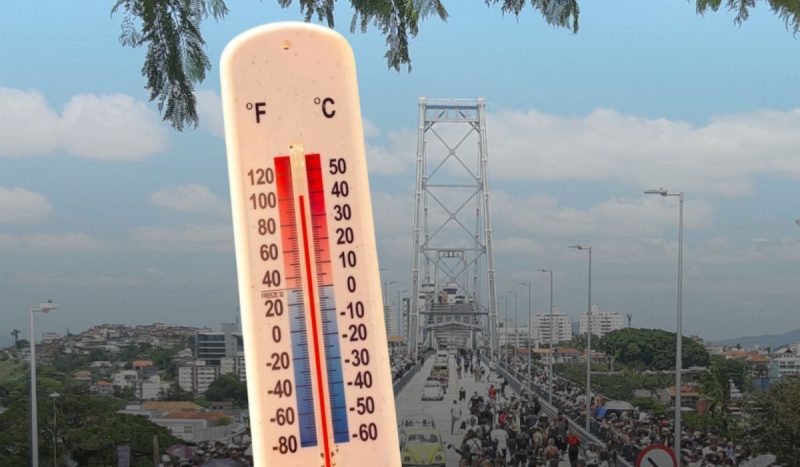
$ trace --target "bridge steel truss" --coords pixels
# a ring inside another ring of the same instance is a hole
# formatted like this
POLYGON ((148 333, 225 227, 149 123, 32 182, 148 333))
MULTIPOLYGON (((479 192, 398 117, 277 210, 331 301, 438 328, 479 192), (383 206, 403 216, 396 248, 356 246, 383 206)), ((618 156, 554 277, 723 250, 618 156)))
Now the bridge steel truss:
POLYGON ((416 356, 418 346, 428 337, 446 333, 468 334, 474 346, 477 334, 487 334, 492 352, 498 352, 497 304, 488 181, 488 158, 484 99, 429 99, 422 96, 419 101, 419 113, 413 241, 412 290, 408 334, 409 352, 416 356), (427 291, 423 284, 439 292, 446 285, 456 284, 467 306, 445 307, 436 304, 435 292, 422 299, 427 291), (434 322, 431 315, 459 315, 458 321, 434 322), (468 206, 474 202, 474 216, 467 221, 468 206), (480 295, 484 287, 489 294, 485 299, 480 295), (442 152, 431 146, 443 147, 442 152))

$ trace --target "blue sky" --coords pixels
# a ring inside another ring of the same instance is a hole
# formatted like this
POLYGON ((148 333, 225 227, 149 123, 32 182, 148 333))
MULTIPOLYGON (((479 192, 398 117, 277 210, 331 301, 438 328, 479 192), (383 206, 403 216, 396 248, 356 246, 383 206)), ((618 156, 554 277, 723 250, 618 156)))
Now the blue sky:
MULTIPOLYGON (((363 116, 369 121, 367 140, 380 255, 386 278, 408 289, 417 97, 483 97, 487 99, 491 187, 494 201, 499 293, 521 281, 534 280, 534 310, 544 311, 545 277, 528 271, 549 266, 556 270, 556 303, 575 316, 585 308, 585 257, 565 247, 578 241, 595 247, 593 299, 604 309, 634 314, 634 325, 674 329, 676 203, 642 196, 642 190, 659 186, 687 191, 685 330, 711 339, 800 328, 800 230, 794 225, 800 197, 800 121, 797 54, 800 44, 762 4, 740 28, 727 11, 697 17, 691 4, 681 0, 583 2, 579 34, 547 26, 530 8, 517 19, 479 1, 448 1, 449 21, 428 20, 411 44, 413 72, 387 70, 383 57, 385 40, 375 31, 350 35, 348 5, 339 1, 336 27, 352 42, 358 67, 363 116), (390 219, 380 212, 399 212, 390 219)), ((60 312, 39 320, 40 330, 80 330, 98 322, 165 322, 215 326, 235 317, 237 303, 224 144, 219 132, 217 60, 226 43, 240 32, 265 22, 301 19, 297 5, 282 11, 274 2, 230 2, 230 14, 224 21, 204 23, 208 54, 215 66, 201 89, 201 128, 178 134, 160 121, 139 73, 144 51, 122 48, 118 42, 120 16, 111 17, 106 2, 13 2, 0 20, 0 329, 27 329, 26 309, 48 297, 62 304, 60 312)))

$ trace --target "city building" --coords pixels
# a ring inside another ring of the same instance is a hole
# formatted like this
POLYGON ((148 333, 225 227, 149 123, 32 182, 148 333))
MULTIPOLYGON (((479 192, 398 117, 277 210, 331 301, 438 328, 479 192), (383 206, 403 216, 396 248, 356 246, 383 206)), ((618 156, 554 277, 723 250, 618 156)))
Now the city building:
POLYGON ((132 363, 132 368, 136 370, 144 369, 145 368, 152 367, 154 363, 150 360, 134 360, 132 363))
POLYGON ((237 352, 236 357, 225 357, 220 360, 220 375, 231 374, 235 374, 240 381, 246 381, 246 373, 244 352, 237 352))
POLYGON ((800 376, 800 354, 795 350, 800 350, 796 344, 793 344, 792 346, 779 349, 773 353, 770 369, 770 375, 774 378, 783 378, 793 376, 800 376))
POLYGON ((384 306, 384 314, 386 329, 387 336, 391 336, 398 335, 396 312, 396 306, 389 304, 384 306))
POLYGON ((143 400, 151 400, 158 399, 168 392, 171 385, 171 383, 162 381, 159 375, 155 374, 136 382, 135 387, 135 394, 138 399, 143 400))
POLYGON ((122 389, 123 388, 131 388, 135 387, 136 383, 139 379, 139 373, 135 370, 122 370, 115 372, 112 376, 112 383, 114 387, 122 389))
POLYGON ((41 341, 42 343, 59 340, 61 337, 60 333, 56 332, 46 332, 42 334, 42 338, 41 341))
POLYGON ((91 389, 92 393, 100 395, 113 395, 114 391, 113 385, 110 381, 106 380, 99 380, 94 384, 92 385, 91 389))
POLYGON ((498 331, 498 339, 501 346, 508 344, 512 346, 517 346, 517 343, 521 349, 530 346, 535 347, 537 343, 535 332, 535 328, 532 327, 532 333, 529 337, 529 333, 526 318, 526 323, 516 327, 513 325, 513 321, 509 321, 508 323, 501 323, 501 327, 498 331), (509 326, 506 329, 505 325, 509 326))
POLYGON ((90 371, 86 370, 79 370, 72 373, 73 380, 84 383, 88 383, 91 384, 92 378, 90 371))
POLYGON ((128 404, 125 409, 118 411, 119 413, 143 416, 154 423, 164 427, 169 430, 171 434, 187 442, 222 441, 228 440, 237 433, 242 432, 246 429, 247 417, 246 411, 225 411, 207 410, 191 402, 167 401, 153 401, 137 404, 128 404))
POLYGON ((558 306, 554 306, 552 318, 550 314, 537 314, 533 316, 532 320, 534 340, 540 347, 545 344, 549 345, 551 341, 551 332, 553 335, 553 342, 557 343, 571 340, 572 336, 572 318, 561 311, 558 306))
POLYGON ((196 360, 193 364, 179 367, 178 372, 178 382, 179 386, 182 390, 194 393, 198 393, 205 392, 213 381, 219 378, 221 369, 219 365, 212 365, 203 360, 196 360))
MULTIPOLYGON (((599 305, 592 305, 591 328, 592 334, 601 337, 613 331, 625 328, 625 316, 620 313, 605 311, 600 311, 599 305)), ((585 335, 589 326, 587 312, 581 313, 579 331, 581 335, 585 335)))
POLYGON ((219 366, 221 358, 230 357, 235 357, 239 351, 243 351, 243 342, 241 334, 234 332, 234 323, 223 323, 223 332, 198 331, 195 335, 194 355, 196 359, 206 361, 207 364, 219 366))

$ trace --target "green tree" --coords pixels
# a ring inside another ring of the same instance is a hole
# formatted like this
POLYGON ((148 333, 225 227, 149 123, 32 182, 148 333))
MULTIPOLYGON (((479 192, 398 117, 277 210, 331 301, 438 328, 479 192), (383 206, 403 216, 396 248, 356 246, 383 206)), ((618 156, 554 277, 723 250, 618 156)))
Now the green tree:
POLYGON ((730 376, 724 365, 716 365, 712 364, 699 378, 701 391, 709 402, 709 409, 711 413, 720 412, 725 413, 730 400, 730 376))
MULTIPOLYGON (((181 131, 186 125, 196 127, 198 121, 194 85, 203 81, 211 66, 211 62, 205 52, 205 43, 201 31, 202 22, 210 17, 219 22, 229 13, 225 0, 116 0, 111 13, 122 13, 120 41, 124 46, 147 48, 141 72, 146 79, 151 101, 155 101, 165 120, 170 122, 175 129, 181 131)), ((353 13, 349 30, 365 32, 372 26, 378 29, 385 38, 387 49, 385 56, 389 68, 398 70, 404 65, 410 70, 411 60, 409 48, 410 39, 418 34, 421 21, 433 16, 445 22, 449 15, 442 0, 349 0, 353 13)), ((519 16, 527 5, 540 14, 548 24, 578 32, 580 8, 577 0, 483 0, 489 6, 500 5, 501 13, 519 16)), ((756 6, 758 0, 695 0, 698 15, 724 7, 736 13, 733 23, 740 25, 749 18, 750 11, 756 6)), ((315 19, 333 28, 335 0, 297 0, 306 21, 315 19)), ((800 28, 800 2, 792 0, 762 0, 796 35, 800 28)), ((293 0, 277 0, 280 7, 289 8, 293 0)))
MULTIPOLYGON (((586 349, 586 343, 587 339, 585 334, 579 334, 574 336, 569 341, 562 345, 557 344, 556 347, 560 347, 574 348, 582 351, 586 349)), ((600 342, 600 337, 596 335, 592 334, 592 346, 595 351, 599 348, 598 342, 600 342)))
POLYGON ((792 378, 773 385, 769 390, 755 395, 749 411, 751 416, 748 434, 756 449, 761 452, 768 452, 777 455, 777 464, 795 465, 800 457, 800 422, 800 378, 792 378))
POLYGON ((180 388, 179 384, 172 384, 166 392, 163 397, 164 400, 175 401, 193 401, 194 397, 192 393, 184 390, 180 388))
MULTIPOLYGON (((665 370, 671 370, 675 368, 676 337, 675 333, 654 329, 625 328, 608 334, 600 341, 599 348, 610 356, 614 357, 615 361, 638 369, 665 370)), ((707 366, 709 362, 709 355, 702 345, 687 337, 682 338, 682 362, 684 368, 695 366, 707 366)))
MULTIPOLYGON (((42 465, 52 465, 52 441, 55 433, 58 443, 58 451, 62 460, 68 457, 80 465, 116 465, 116 447, 125 444, 131 445, 132 465, 152 465, 152 436, 156 435, 162 448, 178 442, 166 429, 154 424, 145 418, 117 413, 124 403, 108 398, 91 396, 79 388, 64 384, 55 405, 57 423, 54 430, 52 402, 47 393, 39 392, 39 410, 38 414, 40 434, 39 447, 42 465)), ((6 412, 0 415, 0 466, 23 466, 29 464, 30 442, 30 432, 26 429, 30 424, 29 398, 24 395, 13 401, 6 412)))
POLYGON ((247 388, 245 382, 240 382, 235 374, 226 374, 219 377, 210 384, 208 389, 205 393, 207 401, 233 401, 234 405, 238 407, 247 407, 248 403, 247 394, 247 388))

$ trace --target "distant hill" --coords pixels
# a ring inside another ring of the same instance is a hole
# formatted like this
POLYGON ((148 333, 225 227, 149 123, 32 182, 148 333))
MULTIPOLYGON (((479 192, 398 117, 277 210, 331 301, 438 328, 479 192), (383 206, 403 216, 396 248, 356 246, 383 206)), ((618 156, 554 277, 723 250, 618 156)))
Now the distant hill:
POLYGON ((757 346, 776 348, 800 341, 800 329, 796 329, 782 334, 774 335, 746 336, 718 341, 715 342, 723 345, 734 346, 740 343, 742 347, 748 348, 757 346))

